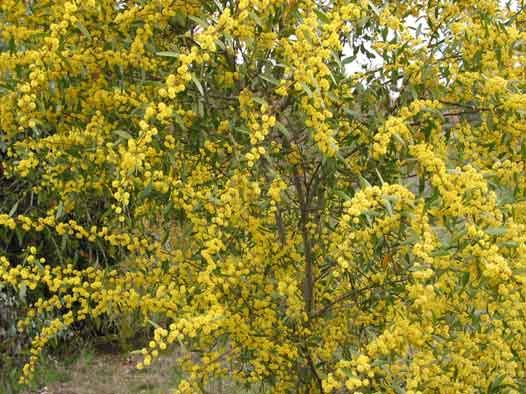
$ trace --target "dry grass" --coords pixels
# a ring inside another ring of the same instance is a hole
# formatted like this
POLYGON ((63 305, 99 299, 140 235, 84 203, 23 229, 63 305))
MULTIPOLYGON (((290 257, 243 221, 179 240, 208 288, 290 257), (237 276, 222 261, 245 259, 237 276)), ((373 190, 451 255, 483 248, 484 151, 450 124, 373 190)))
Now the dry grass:
MULTIPOLYGON (((67 361, 61 361, 50 359, 41 367, 37 386, 33 390, 25 391, 21 394, 167 394, 176 387, 181 378, 177 368, 177 352, 159 357, 151 367, 143 370, 138 370, 134 367, 141 357, 122 354, 108 354, 100 353, 90 350, 83 350, 75 360, 67 361)), ((261 387, 257 390, 240 387, 235 385, 231 382, 224 380, 215 382, 207 387, 207 392, 211 394, 262 394, 268 392, 261 387)))
POLYGON ((38 388, 27 392, 27 394, 166 394, 177 385, 179 378, 176 372, 176 357, 168 355, 159 358, 151 368, 140 371, 135 368, 138 357, 118 354, 98 354, 91 351, 83 351, 77 359, 70 363, 66 362, 62 363, 50 359, 39 379, 40 383, 38 388))

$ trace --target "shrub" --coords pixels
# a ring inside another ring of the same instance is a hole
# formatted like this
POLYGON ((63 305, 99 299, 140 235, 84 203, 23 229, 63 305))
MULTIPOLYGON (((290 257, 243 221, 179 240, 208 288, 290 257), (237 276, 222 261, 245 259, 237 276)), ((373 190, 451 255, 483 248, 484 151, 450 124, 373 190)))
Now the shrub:
POLYGON ((43 322, 33 340, 23 382, 30 379, 42 348, 60 331, 86 320, 137 318, 139 325, 156 328, 138 368, 147 367, 167 346, 182 346, 189 355, 181 361, 186 377, 175 390, 180 393, 198 392, 212 377, 227 374, 240 383, 263 384, 275 392, 424 393, 523 392, 526 352, 525 233, 524 16, 521 11, 495 1, 304 1, 284 0, 223 1, 135 0, 34 1, 3 0, 0 5, 0 122, 4 160, 3 182, 9 184, 0 217, 2 248, 0 275, 2 283, 28 295, 31 305, 18 327, 24 332, 32 321, 43 322))

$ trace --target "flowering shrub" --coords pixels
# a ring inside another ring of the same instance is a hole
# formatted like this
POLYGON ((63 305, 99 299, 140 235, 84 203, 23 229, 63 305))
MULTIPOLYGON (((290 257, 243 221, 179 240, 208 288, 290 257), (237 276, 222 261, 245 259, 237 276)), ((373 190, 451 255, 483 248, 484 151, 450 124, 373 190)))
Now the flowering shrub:
POLYGON ((186 377, 174 390, 178 393, 198 393, 210 378, 224 374, 241 383, 262 384, 279 393, 518 393, 526 391, 526 262, 525 15, 511 3, 483 0, 443 1, 177 0, 24 0, 0 1, 0 122, 3 184, 0 219, 0 283, 28 296, 27 315, 17 323, 22 332, 40 322, 21 381, 29 382, 45 345, 75 322, 138 315, 142 324, 156 327, 138 368, 148 367, 168 346, 180 346, 188 351, 180 362, 186 377), (354 68, 367 60, 373 64, 368 70, 354 68))

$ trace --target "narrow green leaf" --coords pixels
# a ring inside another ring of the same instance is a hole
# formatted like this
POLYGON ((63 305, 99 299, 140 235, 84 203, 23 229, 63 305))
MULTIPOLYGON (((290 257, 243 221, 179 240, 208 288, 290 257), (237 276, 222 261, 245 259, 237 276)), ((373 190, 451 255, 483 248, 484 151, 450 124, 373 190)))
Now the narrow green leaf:
POLYGON ((507 231, 506 227, 488 227, 490 228, 486 228, 485 232, 488 234, 493 236, 497 236, 505 234, 507 231))
POLYGON ((12 218, 15 213, 17 209, 19 202, 18 200, 13 206, 10 211, 9 214, 10 218, 11 216, 12 218))
POLYGON ((190 15, 186 16, 191 20, 195 22, 201 26, 201 27, 206 28, 208 27, 208 23, 205 21, 197 17, 190 15))
POLYGON ((338 190, 334 192, 336 193, 335 194, 340 197, 344 199, 346 201, 350 200, 352 198, 349 195, 344 192, 340 190, 338 190))
POLYGON ((26 297, 27 289, 27 287, 25 283, 21 283, 19 286, 19 294, 20 300, 25 301, 26 297))
POLYGON ((126 131, 125 130, 117 129, 118 130, 114 130, 113 133, 124 139, 129 139, 133 138, 131 134, 130 134, 126 131))
POLYGON ((76 26, 86 38, 90 41, 92 40, 92 38, 89 32, 86 28, 81 22, 78 22, 77 21, 76 26))
POLYGON ((246 128, 240 127, 235 127, 234 129, 237 131, 242 133, 243 134, 250 135, 249 129, 248 131, 246 128))
POLYGON ((330 19, 327 14, 326 14, 322 11, 318 9, 319 10, 315 10, 316 16, 317 14, 318 19, 324 23, 329 23, 330 21, 330 19))
POLYGON ((461 280, 460 285, 461 283, 461 288, 464 289, 469 281, 470 277, 470 273, 467 271, 462 273, 461 280))
POLYGON ((369 188, 373 186, 363 177, 364 176, 359 175, 359 182, 361 187, 364 188, 369 188))
POLYGON ((161 328, 158 324, 153 321, 149 319, 148 318, 147 322, 156 328, 161 328))
POLYGON ((393 135, 394 138, 401 144, 405 146, 406 144, 405 140, 401 137, 398 133, 394 132, 393 135))
POLYGON ((281 132, 288 138, 290 138, 290 134, 289 130, 282 124, 283 123, 277 122, 276 125, 281 132))
POLYGON ((197 78, 195 74, 192 73, 192 79, 198 90, 203 97, 204 95, 204 90, 202 85, 198 78, 197 78))
POLYGON ((377 168, 375 168, 375 171, 382 185, 384 185, 385 182, 383 178, 377 168))
POLYGON ((515 241, 507 241, 498 244, 499 247, 510 248, 516 248, 520 246, 519 242, 515 241))
POLYGON ((355 61, 357 57, 356 55, 352 55, 354 56, 350 56, 343 58, 344 59, 340 62, 344 65, 346 65, 355 61))
POLYGON ((264 99, 260 97, 255 96, 251 99, 255 102, 261 105, 267 104, 265 100, 264 99))
POLYGON ((64 206, 62 200, 58 205, 55 217, 56 220, 60 219, 63 216, 64 212, 64 206))
POLYGON ((279 84, 279 81, 272 77, 267 75, 262 75, 264 74, 260 75, 259 74, 259 79, 260 78, 276 86, 280 85, 279 84))
POLYGON ((391 215, 393 215, 393 210, 391 202, 388 198, 384 198, 383 200, 385 208, 386 208, 387 212, 391 215))
POLYGON ((307 94, 310 97, 314 96, 313 95, 313 93, 311 89, 308 85, 303 82, 302 81, 301 85, 303 89, 307 94))
POLYGON ((173 117, 176 124, 184 131, 188 130, 187 129, 181 116, 174 111, 173 113, 173 117))
POLYGON ((431 252, 430 255, 433 257, 438 257, 447 256, 450 254, 449 249, 450 248, 440 248, 431 252))
POLYGON ((169 57, 176 58, 180 55, 178 53, 170 51, 162 51, 160 52, 156 52, 156 55, 158 56, 169 57))
POLYGON ((263 22, 255 12, 251 11, 249 14, 254 21, 261 27, 264 27, 264 23, 263 22))
POLYGON ((153 190, 153 186, 152 182, 148 182, 148 183, 144 189, 137 195, 138 199, 142 199, 148 197, 151 193, 153 190))

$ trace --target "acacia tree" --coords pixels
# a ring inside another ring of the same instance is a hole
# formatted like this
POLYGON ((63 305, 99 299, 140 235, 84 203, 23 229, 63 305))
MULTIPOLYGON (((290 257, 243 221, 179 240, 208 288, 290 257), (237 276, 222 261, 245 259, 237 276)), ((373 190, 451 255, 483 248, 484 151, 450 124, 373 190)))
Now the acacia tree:
POLYGON ((380 393, 517 393, 525 391, 526 314, 525 108, 525 18, 520 5, 486 0, 443 1, 177 0, 94 1, 3 0, 0 4, 0 126, 3 157, 0 284, 14 288, 28 300, 27 318, 19 322, 19 330, 35 333, 22 381, 29 381, 45 344, 60 332, 82 322, 135 317, 156 329, 138 368, 147 367, 166 347, 181 346, 186 351, 180 362, 185 376, 176 389, 179 394, 206 391, 206 381, 222 375, 275 392, 380 393))

